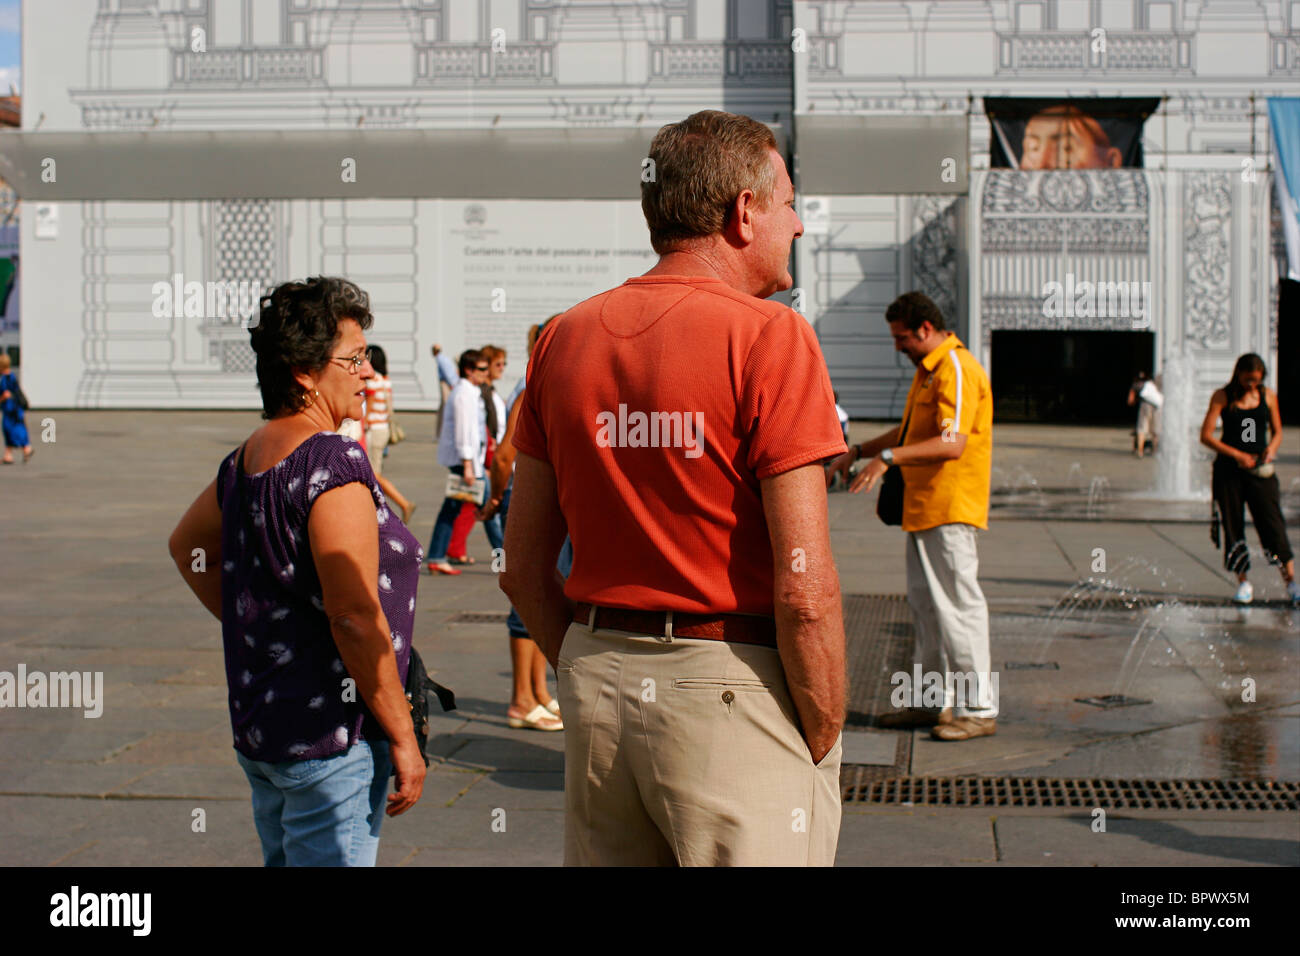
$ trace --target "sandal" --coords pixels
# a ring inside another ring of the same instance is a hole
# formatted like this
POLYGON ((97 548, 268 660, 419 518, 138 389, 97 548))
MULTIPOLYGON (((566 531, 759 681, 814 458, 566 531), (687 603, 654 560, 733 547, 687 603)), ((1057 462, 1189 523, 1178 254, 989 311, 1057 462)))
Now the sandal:
POLYGON ((561 718, 560 706, 557 698, 552 698, 544 707, 557 718, 561 718))
POLYGON ((454 565, 472 565, 476 563, 475 559, 471 556, 466 555, 464 556, 456 557, 448 556, 448 561, 454 565))
POLYGON ((450 566, 439 562, 428 562, 426 566, 431 574, 461 575, 461 571, 450 566))
POLYGON ((563 723, 545 707, 538 705, 525 718, 518 718, 507 715, 507 725, 513 729, 521 729, 525 728, 542 731, 560 731, 564 729, 563 723))

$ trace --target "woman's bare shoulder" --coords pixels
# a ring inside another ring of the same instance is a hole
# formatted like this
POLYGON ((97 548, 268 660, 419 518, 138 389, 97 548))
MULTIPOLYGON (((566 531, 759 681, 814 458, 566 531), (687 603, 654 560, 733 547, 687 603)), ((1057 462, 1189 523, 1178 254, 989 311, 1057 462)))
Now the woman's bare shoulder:
POLYGON ((252 432, 246 441, 244 455, 244 473, 250 475, 259 474, 270 469, 293 453, 306 441, 321 433, 313 428, 305 429, 299 423, 284 418, 271 420, 252 432))

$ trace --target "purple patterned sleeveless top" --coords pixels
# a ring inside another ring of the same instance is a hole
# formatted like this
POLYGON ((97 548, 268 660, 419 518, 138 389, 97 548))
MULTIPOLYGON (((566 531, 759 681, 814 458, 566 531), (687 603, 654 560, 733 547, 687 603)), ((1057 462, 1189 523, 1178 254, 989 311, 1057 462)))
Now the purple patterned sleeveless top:
POLYGON ((416 593, 424 549, 387 506, 363 448, 355 441, 327 431, 310 437, 269 470, 249 476, 242 473, 238 448, 222 461, 215 486, 222 513, 222 630, 234 748, 251 759, 274 763, 323 757, 345 752, 359 739, 385 740, 384 733, 354 687, 348 694, 343 681, 349 676, 333 640, 308 537, 308 516, 318 495, 356 480, 370 490, 378 518, 379 556, 378 595, 396 653, 399 677, 404 681, 410 657, 416 593))

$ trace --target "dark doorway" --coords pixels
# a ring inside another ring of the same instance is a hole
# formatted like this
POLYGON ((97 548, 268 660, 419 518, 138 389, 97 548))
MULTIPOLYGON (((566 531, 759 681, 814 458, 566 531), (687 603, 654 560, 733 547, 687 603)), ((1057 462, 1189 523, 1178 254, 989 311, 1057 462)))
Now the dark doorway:
POLYGON ((1125 403, 1130 386, 1139 371, 1153 372, 1154 334, 1150 332, 1108 331, 1027 331, 1005 330, 992 333, 991 362, 995 420, 1002 422, 1027 421, 1082 424, 1132 424, 1137 412, 1125 403))

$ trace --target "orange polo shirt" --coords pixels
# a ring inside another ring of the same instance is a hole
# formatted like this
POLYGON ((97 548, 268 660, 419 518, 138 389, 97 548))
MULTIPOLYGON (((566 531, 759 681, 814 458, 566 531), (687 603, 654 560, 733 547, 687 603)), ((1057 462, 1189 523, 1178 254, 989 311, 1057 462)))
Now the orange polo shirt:
POLYGON ((513 442, 520 452, 550 463, 555 470, 559 500, 573 544, 574 566, 564 590, 569 599, 607 606, 703 613, 773 614, 773 557, 760 491, 760 480, 845 452, 824 357, 810 323, 787 306, 740 293, 716 278, 642 275, 576 306, 548 325, 534 347, 513 442))
POLYGON ((921 531, 944 524, 965 523, 987 530, 991 475, 993 411, 990 382, 984 370, 954 334, 949 334, 942 344, 926 355, 918 367, 908 395, 904 417, 907 427, 901 443, 909 446, 937 436, 961 434, 968 436, 962 457, 935 465, 903 466, 904 492, 902 530, 921 531))

